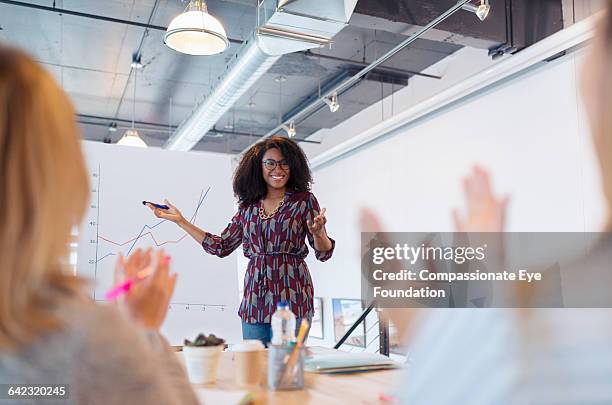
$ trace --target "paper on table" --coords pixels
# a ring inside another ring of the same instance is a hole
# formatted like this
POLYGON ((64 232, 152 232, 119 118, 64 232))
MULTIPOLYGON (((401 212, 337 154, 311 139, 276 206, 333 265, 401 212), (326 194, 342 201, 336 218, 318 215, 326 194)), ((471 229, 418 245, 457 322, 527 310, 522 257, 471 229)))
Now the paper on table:
POLYGON ((240 405, 249 403, 251 395, 247 390, 227 390, 203 388, 195 388, 196 394, 200 403, 207 405, 225 404, 230 405, 240 405))

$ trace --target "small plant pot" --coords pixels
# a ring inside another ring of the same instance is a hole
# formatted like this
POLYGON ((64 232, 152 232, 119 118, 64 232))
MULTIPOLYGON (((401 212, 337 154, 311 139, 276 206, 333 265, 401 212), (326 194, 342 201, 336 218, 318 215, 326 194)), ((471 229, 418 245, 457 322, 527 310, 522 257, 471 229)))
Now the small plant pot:
POLYGON ((217 372, 221 354, 223 349, 223 345, 219 345, 215 346, 184 346, 183 351, 186 367, 190 382, 194 384, 211 384, 216 382, 217 372))

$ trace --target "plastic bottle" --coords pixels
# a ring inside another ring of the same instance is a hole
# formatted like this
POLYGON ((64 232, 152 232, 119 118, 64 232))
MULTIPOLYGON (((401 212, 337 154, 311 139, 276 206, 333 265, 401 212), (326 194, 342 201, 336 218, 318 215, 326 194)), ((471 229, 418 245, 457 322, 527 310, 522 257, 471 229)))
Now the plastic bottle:
POLYGON ((282 301, 277 304, 277 309, 274 313, 271 319, 272 336, 271 345, 287 345, 291 342, 295 341, 295 330, 296 320, 295 315, 290 311, 287 301, 282 301))

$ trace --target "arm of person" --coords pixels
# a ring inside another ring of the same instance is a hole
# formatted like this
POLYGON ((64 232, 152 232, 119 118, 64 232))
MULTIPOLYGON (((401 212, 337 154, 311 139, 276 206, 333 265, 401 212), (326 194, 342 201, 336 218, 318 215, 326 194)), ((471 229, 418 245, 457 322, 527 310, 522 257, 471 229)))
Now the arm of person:
POLYGON ((192 223, 185 219, 180 210, 166 199, 164 203, 170 208, 166 209, 161 209, 149 203, 144 204, 149 208, 150 208, 156 217, 175 223, 201 245, 206 235, 206 232, 192 223))
POLYGON ((179 227, 182 229, 201 245, 204 240, 206 236, 207 232, 203 230, 194 224, 190 222, 183 218, 181 222, 178 223, 179 227))
POLYGON ((221 257, 227 256, 240 246, 242 242, 243 231, 242 222, 242 211, 240 208, 220 235, 216 235, 206 232, 205 231, 201 244, 205 251, 216 256, 221 257))
POLYGON ((307 236, 310 244, 315 251, 316 258, 321 261, 326 261, 332 256, 335 245, 335 241, 327 235, 327 232, 325 226, 327 220, 325 216, 325 209, 321 210, 316 197, 311 193, 309 193, 306 208, 306 216, 307 236))
POLYGON ((237 212, 223 232, 219 235, 215 235, 204 230, 184 218, 182 214, 178 208, 171 204, 168 200, 164 200, 165 204, 169 206, 169 209, 165 210, 160 209, 148 204, 147 205, 153 212, 155 216, 175 223, 201 245, 206 252, 221 257, 227 256, 240 246, 242 239, 241 214, 241 209, 237 212))
POLYGON ((197 404, 198 400, 182 366, 164 338, 156 332, 148 331, 131 323, 119 313, 116 307, 101 307, 96 310, 96 316, 89 316, 88 325, 79 352, 78 360, 79 364, 75 378, 75 386, 70 388, 76 403, 103 404, 107 405, 135 403, 150 404, 197 404))

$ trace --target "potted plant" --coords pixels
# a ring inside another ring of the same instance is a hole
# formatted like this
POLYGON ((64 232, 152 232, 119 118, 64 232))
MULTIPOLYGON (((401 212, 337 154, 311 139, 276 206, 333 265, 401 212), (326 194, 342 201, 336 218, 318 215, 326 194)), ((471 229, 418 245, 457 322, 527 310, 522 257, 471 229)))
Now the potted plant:
POLYGON ((197 384, 205 384, 214 383, 216 379, 217 370, 221 354, 225 346, 225 340, 217 337, 213 333, 207 336, 203 334, 199 334, 193 342, 185 338, 183 352, 189 378, 192 383, 197 384))

